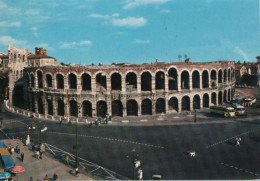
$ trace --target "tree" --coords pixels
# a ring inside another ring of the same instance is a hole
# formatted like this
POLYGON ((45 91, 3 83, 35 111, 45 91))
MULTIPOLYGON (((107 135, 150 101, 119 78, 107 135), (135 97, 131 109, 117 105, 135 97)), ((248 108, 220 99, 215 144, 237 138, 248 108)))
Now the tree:
POLYGON ((241 65, 241 63, 239 59, 236 64, 241 65))

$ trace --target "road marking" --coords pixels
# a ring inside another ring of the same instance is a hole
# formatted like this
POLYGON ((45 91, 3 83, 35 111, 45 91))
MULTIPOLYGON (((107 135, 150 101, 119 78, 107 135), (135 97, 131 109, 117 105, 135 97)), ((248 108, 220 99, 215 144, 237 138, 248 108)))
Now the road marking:
POLYGON ((140 122, 147 122, 149 120, 145 119, 141 119, 140 122))
POLYGON ((245 132, 237 135, 233 137, 229 138, 226 139, 215 143, 210 145, 206 146, 206 148, 210 148, 217 145, 225 142, 236 138, 236 137, 248 134, 254 131, 252 130, 245 132))
POLYGON ((125 123, 129 123, 129 120, 123 120, 120 122, 125 123))
POLYGON ((242 169, 228 164, 222 162, 216 161, 217 164, 225 165, 226 166, 237 170, 242 172, 249 173, 252 175, 259 176, 259 174, 252 172, 251 172, 247 170, 242 169))
MULTIPOLYGON (((109 140, 120 142, 134 144, 143 145, 145 146, 157 148, 164 149, 164 147, 162 146, 155 145, 143 143, 132 141, 117 139, 102 137, 93 136, 85 135, 77 135, 79 136, 91 138, 98 139, 108 140, 111 141, 109 140)), ((59 134, 70 135, 75 136, 75 134, 69 133, 52 132, 46 132, 48 131, 45 132, 46 134, 50 133, 55 134, 59 134)))

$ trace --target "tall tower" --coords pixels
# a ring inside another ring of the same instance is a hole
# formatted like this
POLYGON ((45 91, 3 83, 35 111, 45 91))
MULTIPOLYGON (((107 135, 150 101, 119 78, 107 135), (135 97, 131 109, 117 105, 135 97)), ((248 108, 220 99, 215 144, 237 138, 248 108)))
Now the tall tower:
POLYGON ((258 79, 258 87, 260 87, 260 56, 255 57, 257 58, 257 64, 259 65, 257 65, 258 79))

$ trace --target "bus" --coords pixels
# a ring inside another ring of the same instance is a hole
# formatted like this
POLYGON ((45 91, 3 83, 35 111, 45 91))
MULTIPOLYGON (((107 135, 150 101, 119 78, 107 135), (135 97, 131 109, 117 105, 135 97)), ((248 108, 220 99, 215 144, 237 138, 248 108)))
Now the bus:
POLYGON ((233 107, 225 106, 210 106, 210 113, 215 114, 221 115, 225 117, 235 117, 235 109, 233 107))

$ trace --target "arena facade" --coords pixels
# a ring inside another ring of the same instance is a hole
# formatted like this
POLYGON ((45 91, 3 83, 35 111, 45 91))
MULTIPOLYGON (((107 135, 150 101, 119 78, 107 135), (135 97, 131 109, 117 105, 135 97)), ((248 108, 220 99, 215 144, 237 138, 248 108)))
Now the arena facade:
POLYGON ((38 114, 69 117, 71 116, 80 117, 84 116, 93 117, 103 117, 107 115, 116 116, 138 116, 143 115, 166 114, 175 112, 190 111, 207 107, 211 105, 219 105, 230 101, 234 95, 235 77, 234 67, 235 61, 221 61, 202 63, 193 63, 189 59, 184 62, 177 62, 167 63, 156 61, 156 63, 136 65, 127 63, 106 65, 91 65, 87 66, 77 65, 60 65, 35 66, 25 67, 24 72, 24 97, 26 104, 24 108, 38 114))

